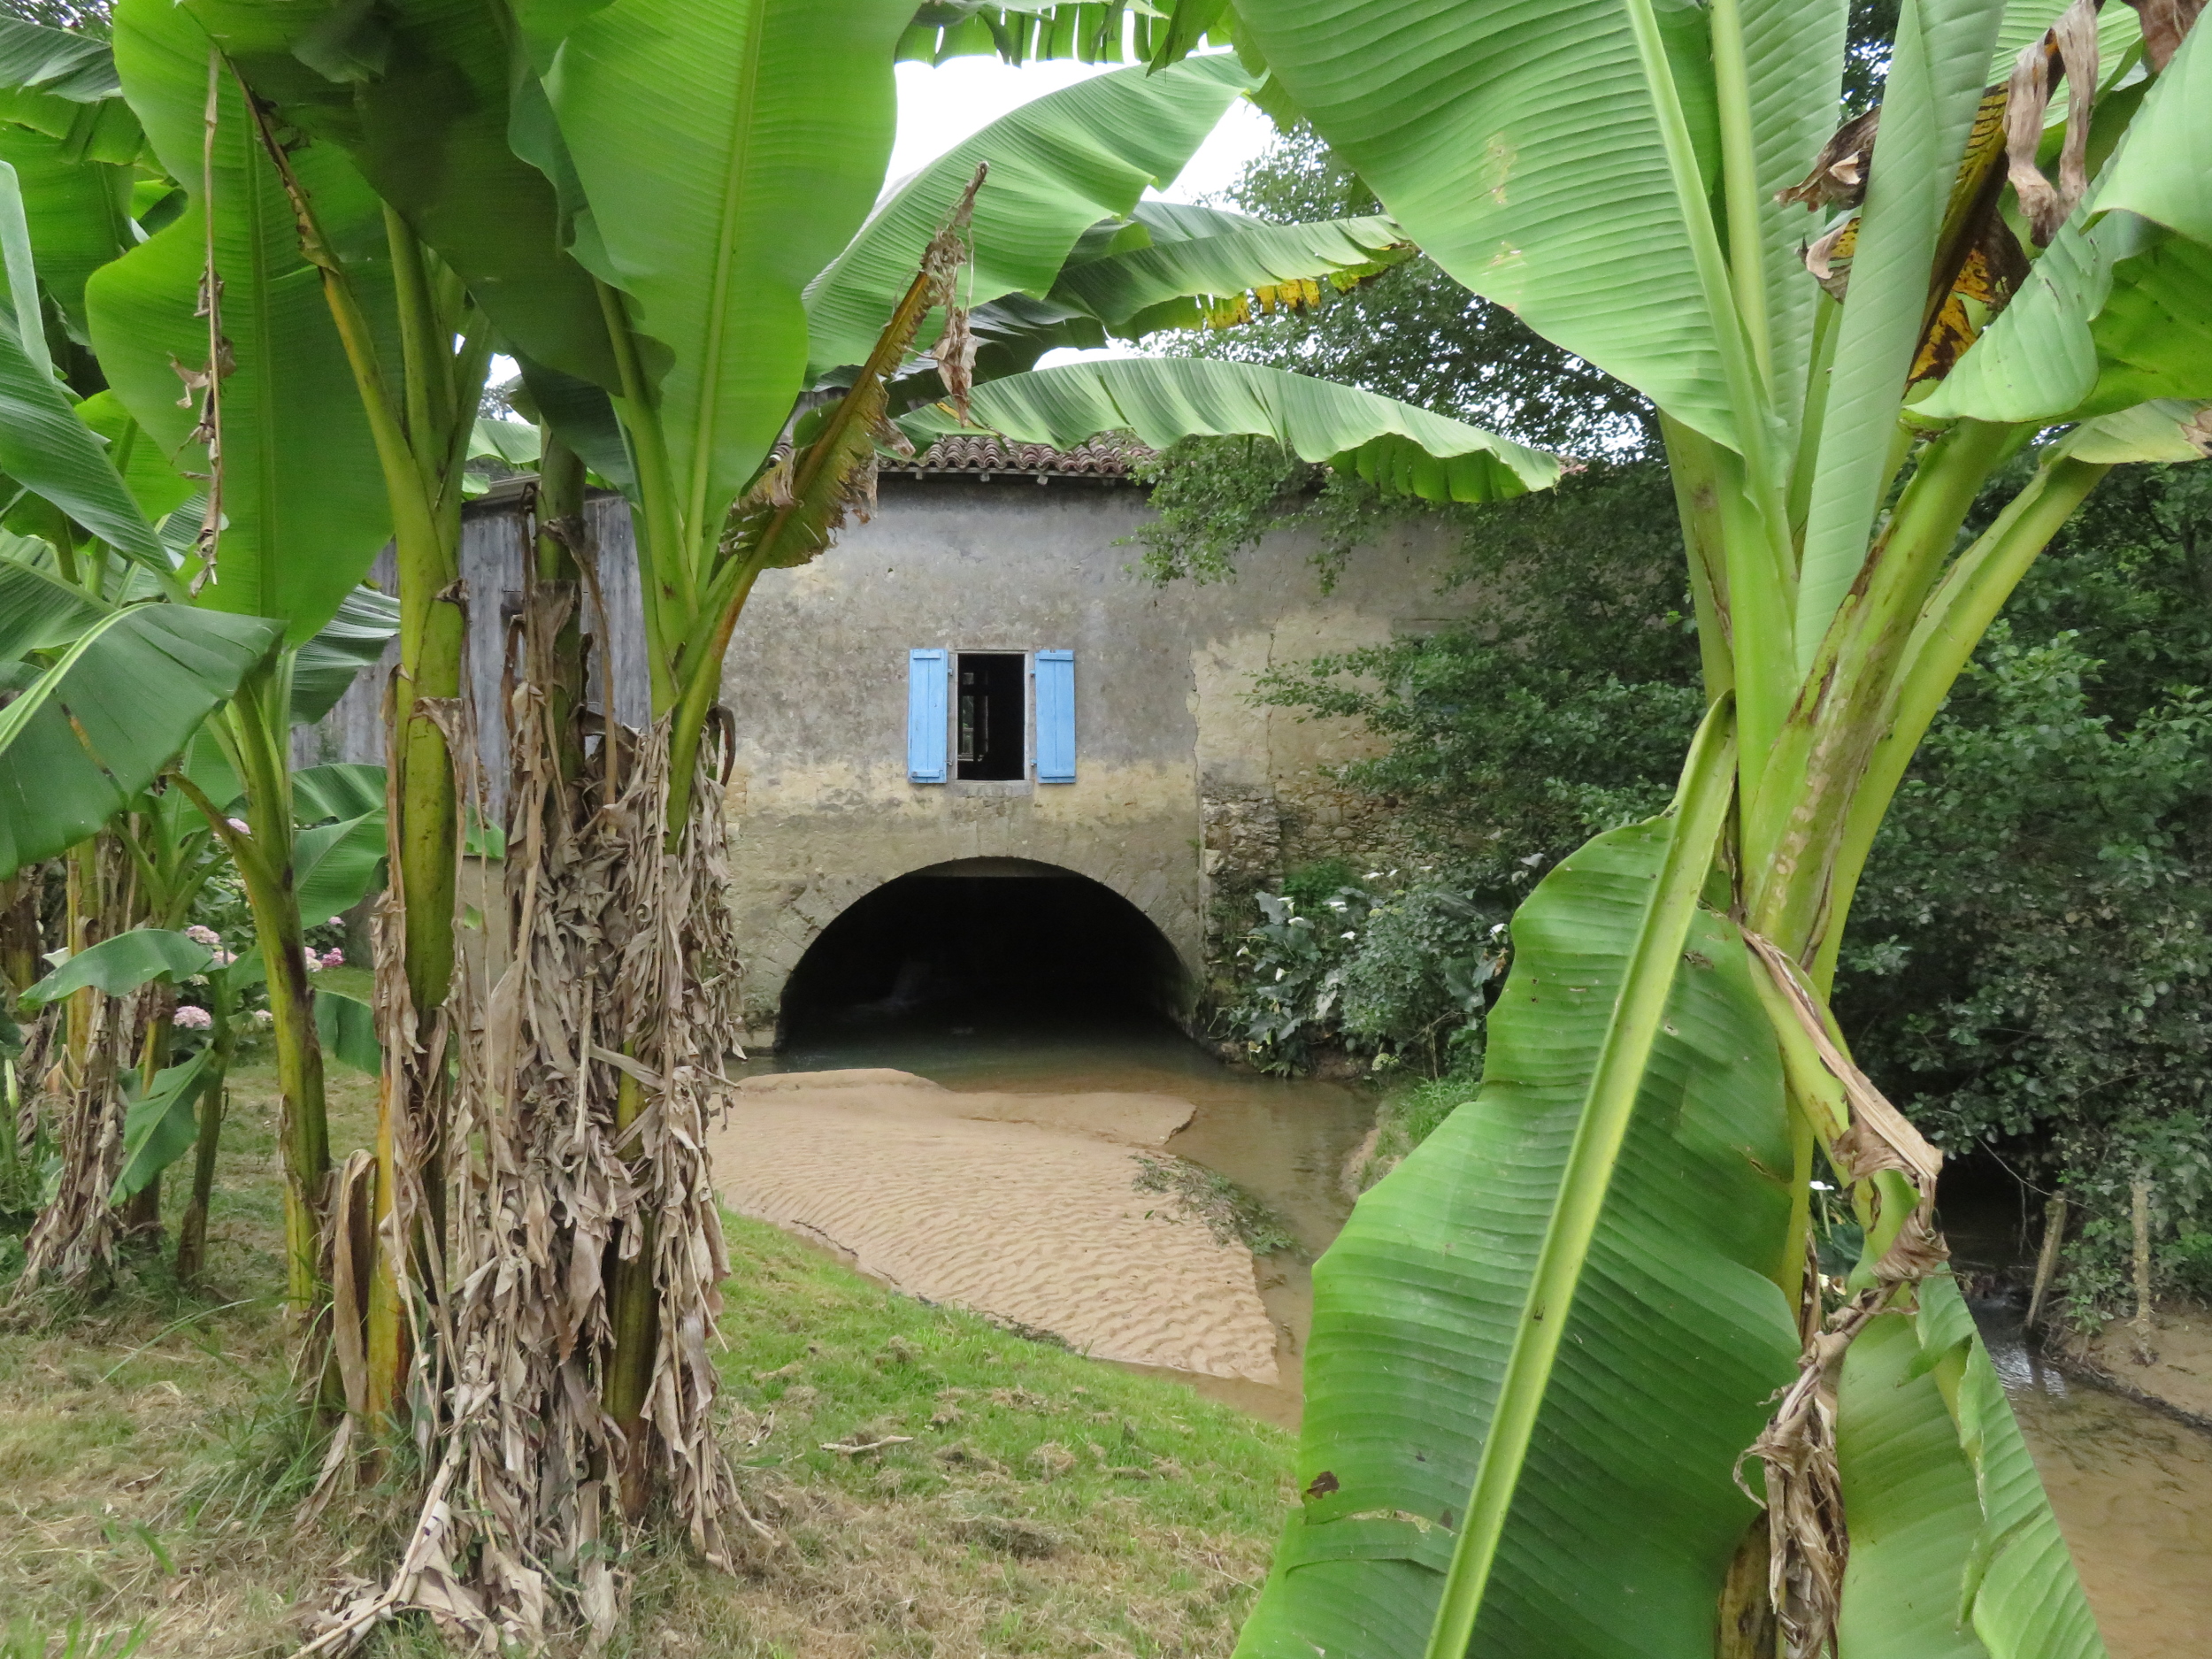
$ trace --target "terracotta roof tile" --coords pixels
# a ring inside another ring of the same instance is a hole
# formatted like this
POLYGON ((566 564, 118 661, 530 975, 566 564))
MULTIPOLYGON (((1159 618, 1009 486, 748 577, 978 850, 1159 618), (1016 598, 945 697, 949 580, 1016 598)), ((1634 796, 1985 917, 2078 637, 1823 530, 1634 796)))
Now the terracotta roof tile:
POLYGON ((1015 442, 987 435, 941 437, 911 461, 895 462, 885 457, 880 471, 888 477, 959 474, 1085 477, 1118 480, 1129 478, 1133 465, 1150 458, 1155 452, 1126 435, 1105 435, 1064 451, 1041 443, 1015 442))

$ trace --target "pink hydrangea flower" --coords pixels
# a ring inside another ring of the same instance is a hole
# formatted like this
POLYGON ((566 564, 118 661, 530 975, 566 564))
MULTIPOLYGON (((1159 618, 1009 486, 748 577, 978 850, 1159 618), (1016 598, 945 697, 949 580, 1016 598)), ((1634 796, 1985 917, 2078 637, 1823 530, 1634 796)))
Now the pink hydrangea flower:
POLYGON ((252 1018, 257 1024, 265 1025, 272 1023, 273 1018, 273 1010, 265 1008, 253 1010, 252 1018))
POLYGON ((333 948, 322 955, 319 964, 324 968, 332 968, 343 966, 346 961, 342 949, 333 948))
POLYGON ((233 817, 227 819, 227 826, 236 833, 242 834, 250 834, 250 826, 247 821, 238 818, 233 817))
POLYGON ((204 925, 196 924, 188 926, 183 931, 188 939, 212 949, 219 948, 221 942, 219 935, 212 929, 204 925))
POLYGON ((188 1004, 178 1007, 173 1017, 173 1025, 180 1029, 204 1031, 211 1029, 212 1020, 211 1012, 204 1007, 188 1004))
POLYGON ((237 959, 234 953, 218 948, 212 953, 212 965, 218 967, 227 967, 233 964, 237 959))

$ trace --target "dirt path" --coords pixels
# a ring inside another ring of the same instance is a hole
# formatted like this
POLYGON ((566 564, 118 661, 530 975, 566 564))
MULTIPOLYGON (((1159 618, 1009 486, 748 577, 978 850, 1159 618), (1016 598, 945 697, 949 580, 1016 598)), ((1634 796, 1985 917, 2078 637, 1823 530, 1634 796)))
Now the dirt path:
POLYGON ((1032 1094, 956 1093, 910 1073, 882 1069, 762 1076, 740 1085, 729 1119, 709 1141, 718 1184, 733 1209, 836 1248, 863 1271, 903 1292, 1052 1333, 1079 1350, 1100 1357, 1265 1383, 1277 1381, 1276 1333, 1256 1290, 1251 1253, 1240 1242, 1221 1243, 1171 1200, 1134 1190, 1138 1150, 1156 1148, 1192 1117, 1191 1103, 1162 1094, 1103 1093, 1032 1094))

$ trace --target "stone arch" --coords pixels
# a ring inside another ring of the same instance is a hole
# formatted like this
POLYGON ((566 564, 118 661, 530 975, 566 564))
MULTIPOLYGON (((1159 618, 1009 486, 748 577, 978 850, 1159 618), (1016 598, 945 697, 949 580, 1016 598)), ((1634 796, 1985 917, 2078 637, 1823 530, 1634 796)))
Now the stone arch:
POLYGON ((1086 986, 1110 1002, 1117 994, 1186 1025, 1196 992, 1195 910, 1154 873, 1128 883, 1057 863, 1000 856, 940 861, 890 875, 818 876, 787 907, 772 953, 748 964, 746 996, 750 1030, 757 1041, 773 1030, 780 1041, 806 1000, 897 1002, 954 991, 943 978, 987 978, 991 967, 978 953, 1003 952, 1010 990, 1086 986))

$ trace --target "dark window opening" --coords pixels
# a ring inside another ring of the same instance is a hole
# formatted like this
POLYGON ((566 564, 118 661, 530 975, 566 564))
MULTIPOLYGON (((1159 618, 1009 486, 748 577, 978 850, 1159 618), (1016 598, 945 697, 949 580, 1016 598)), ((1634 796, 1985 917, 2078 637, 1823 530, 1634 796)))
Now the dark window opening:
POLYGON ((962 780, 1018 780, 1025 776, 1025 723, 1024 657, 1018 653, 961 653, 957 657, 957 693, 956 711, 956 777, 962 780))
POLYGON ((879 887, 834 919, 806 952, 783 992, 781 1021, 785 1040, 826 1037, 839 1031, 957 1028, 1000 1033, 1067 1024, 1173 1018, 1180 1008, 1183 972, 1172 949, 1143 913, 1102 884, 1056 871, 1042 877, 1011 878, 912 873, 879 887))

